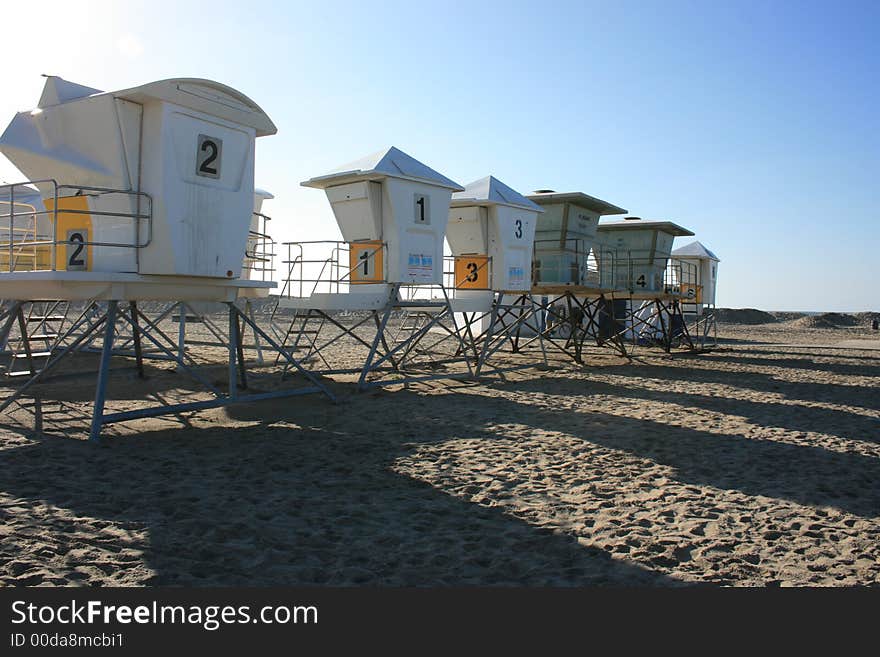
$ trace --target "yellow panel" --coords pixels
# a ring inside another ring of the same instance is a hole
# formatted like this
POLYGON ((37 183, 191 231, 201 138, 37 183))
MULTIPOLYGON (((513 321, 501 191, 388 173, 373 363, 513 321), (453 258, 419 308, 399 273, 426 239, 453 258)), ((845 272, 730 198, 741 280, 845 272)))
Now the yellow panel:
POLYGON ((352 284, 384 283, 383 252, 383 243, 378 241, 349 243, 349 266, 350 270, 349 281, 352 284))
POLYGON ((92 247, 77 242, 88 242, 92 240, 92 223, 88 203, 88 197, 84 196, 59 197, 57 215, 51 214, 55 206, 54 199, 46 199, 44 202, 49 213, 50 221, 54 221, 56 215, 58 223, 57 230, 56 270, 83 270, 90 271, 92 267, 92 247))
POLYGON ((682 283, 680 287, 681 289, 681 295, 686 299, 695 303, 702 303, 701 299, 703 286, 701 285, 682 283))
POLYGON ((469 290, 489 290, 489 256, 481 255, 455 256, 455 283, 456 289, 469 290))

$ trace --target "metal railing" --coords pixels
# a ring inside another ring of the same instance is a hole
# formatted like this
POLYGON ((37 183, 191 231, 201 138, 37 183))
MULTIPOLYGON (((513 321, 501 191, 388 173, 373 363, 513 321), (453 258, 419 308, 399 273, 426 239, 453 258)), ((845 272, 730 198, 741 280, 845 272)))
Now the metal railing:
POLYGON ((58 246, 67 247, 71 246, 142 249, 152 242, 152 199, 147 193, 79 185, 61 185, 52 178, 25 182, 0 185, 0 251, 6 254, 5 268, 8 272, 19 271, 56 271, 58 267, 58 246), (67 215, 87 215, 94 221, 103 217, 128 220, 132 221, 133 237, 131 242, 104 242, 91 239, 73 242, 68 239, 59 239, 59 218, 67 215), (90 207, 86 210, 59 207, 59 200, 71 197, 83 197, 100 201, 102 205, 114 202, 113 196, 120 196, 134 211, 107 211, 90 207), (51 204, 51 208, 39 209, 34 204, 17 202, 15 198, 31 198, 38 192, 45 205, 51 204), (19 256, 27 249, 34 249, 33 264, 29 269, 19 256), (142 221, 146 221, 146 241, 141 242, 140 238, 144 227, 142 221), (37 253, 48 254, 48 262, 41 262, 37 253), (17 208, 22 205, 27 206, 23 211, 17 208), (21 235, 24 239, 16 239, 16 235, 21 235), (23 264, 25 268, 18 268, 18 264, 23 264))
POLYGON ((18 264, 22 260, 34 259, 29 268, 26 264, 22 269, 26 270, 31 269, 38 264, 38 258, 39 254, 36 246, 27 247, 22 245, 30 241, 36 240, 37 233, 36 220, 37 207, 28 203, 0 200, 0 211, 5 207, 10 208, 7 212, 15 217, 27 217, 27 226, 16 226, 13 219, 13 227, 7 226, 0 228, 0 237, 5 230, 7 242, 0 245, 0 269, 5 258, 10 271, 19 271, 18 264), (27 240, 30 235, 34 236, 32 240, 27 240))
POLYGON ((538 286, 555 285, 578 285, 601 289, 609 289, 615 279, 618 266, 618 254, 612 250, 604 249, 591 240, 570 239, 561 244, 559 239, 535 240, 533 262, 533 283, 538 286))
POLYGON ((688 289, 694 289, 697 284, 697 267, 692 263, 652 254, 647 251, 618 251, 615 272, 611 282, 614 290, 632 293, 649 292, 677 296, 685 294, 688 289))
POLYGON ((257 220, 257 230, 249 230, 243 265, 243 278, 250 280, 273 281, 275 271, 274 262, 276 255, 276 244, 268 232, 268 223, 271 217, 254 211, 253 215, 257 220))
POLYGON ((305 298, 317 293, 340 293, 349 292, 351 287, 361 284, 378 284, 385 283, 383 264, 388 245, 377 241, 362 241, 350 242, 330 240, 281 243, 286 248, 286 257, 281 263, 287 267, 287 275, 283 281, 281 296, 289 298, 305 298), (371 262, 377 271, 368 270, 364 272, 361 268, 368 267, 371 262), (353 251, 357 254, 354 262, 352 257, 353 251))
POLYGON ((664 291, 669 290, 669 293, 681 296, 685 298, 692 298, 696 296, 700 283, 698 275, 698 266, 694 263, 671 258, 668 263, 664 275, 664 291))

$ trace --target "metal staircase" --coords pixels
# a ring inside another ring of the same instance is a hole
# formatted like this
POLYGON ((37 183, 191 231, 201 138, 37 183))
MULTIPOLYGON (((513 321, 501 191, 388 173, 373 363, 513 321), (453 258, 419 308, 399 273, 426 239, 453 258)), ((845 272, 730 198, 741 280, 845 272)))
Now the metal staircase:
MULTIPOLYGON (((299 354, 299 360, 306 361, 315 354, 322 358, 317 347, 318 337, 327 320, 324 315, 312 312, 312 310, 296 312, 288 327, 282 343, 282 349, 292 356, 299 354)), ((276 365, 280 360, 280 353, 276 358, 276 365)))
POLYGON ((69 301, 35 301, 26 303, 28 307, 26 314, 22 303, 17 312, 18 332, 9 334, 6 344, 0 346, 9 351, 9 364, 5 372, 6 377, 31 376, 41 371, 59 346, 59 339, 63 334, 68 315, 69 301))

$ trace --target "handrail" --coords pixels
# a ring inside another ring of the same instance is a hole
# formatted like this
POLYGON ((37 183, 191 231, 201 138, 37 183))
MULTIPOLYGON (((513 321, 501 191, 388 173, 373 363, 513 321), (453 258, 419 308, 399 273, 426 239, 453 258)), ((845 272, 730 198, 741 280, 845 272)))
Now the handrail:
POLYGON ((5 248, 8 256, 7 268, 9 272, 15 271, 18 259, 15 255, 16 248, 20 254, 25 247, 33 247, 35 261, 31 270, 39 270, 36 255, 37 247, 50 247, 50 256, 47 270, 58 271, 57 251, 59 246, 67 246, 71 244, 67 239, 59 240, 58 231, 59 215, 85 215, 96 218, 111 217, 133 221, 135 229, 135 239, 130 243, 126 243, 86 240, 76 242, 77 246, 89 247, 124 248, 139 250, 151 245, 153 237, 152 214, 152 198, 147 193, 84 185, 59 184, 54 178, 36 180, 0 185, 0 202, 9 208, 7 212, 0 214, 0 218, 8 219, 4 228, 9 240, 0 244, 0 248, 5 248), (114 212, 94 209, 84 210, 59 208, 59 199, 81 196, 94 197, 117 195, 128 197, 128 203, 136 202, 137 211, 133 212, 114 212), (16 191, 22 187, 22 195, 32 196, 37 192, 45 204, 51 201, 53 209, 38 209, 35 205, 15 202, 16 191), (51 224, 51 238, 39 234, 39 217, 47 217, 51 224), (25 229, 15 225, 16 218, 25 217, 34 222, 33 230, 25 229), (147 237, 145 242, 141 242, 141 223, 143 219, 147 220, 147 237), (32 234, 34 239, 15 239, 15 234, 32 234), (21 204, 31 209, 25 212, 15 211, 21 204), (142 210, 142 203, 146 203, 146 210, 142 210))
POLYGON ((262 281, 271 280, 275 271, 274 262, 276 255, 276 243, 268 232, 267 223, 271 221, 271 217, 254 211, 251 215, 257 218, 257 230, 248 230, 248 237, 245 247, 245 253, 242 271, 254 273, 259 272, 262 281))
MULTIPOLYGON (((287 247, 287 258, 281 261, 287 268, 287 274, 283 281, 281 296, 288 298, 304 298, 304 292, 313 295, 325 289, 330 293, 340 293, 344 291, 342 287, 360 284, 355 278, 354 273, 359 265, 352 266, 350 260, 351 246, 359 244, 377 245, 375 249, 366 252, 366 259, 373 258, 378 252, 387 250, 387 243, 371 240, 349 242, 334 240, 312 240, 299 242, 281 242, 282 246, 287 247)), ((385 282, 384 277, 362 282, 380 284, 385 282)))
POLYGON ((605 248, 595 240, 575 238, 565 240, 561 243, 559 239, 535 239, 533 259, 533 283, 537 285, 558 283, 584 285, 602 289, 610 288, 616 276, 618 258, 616 252, 605 248), (548 261, 556 261, 556 269, 547 266, 548 261))

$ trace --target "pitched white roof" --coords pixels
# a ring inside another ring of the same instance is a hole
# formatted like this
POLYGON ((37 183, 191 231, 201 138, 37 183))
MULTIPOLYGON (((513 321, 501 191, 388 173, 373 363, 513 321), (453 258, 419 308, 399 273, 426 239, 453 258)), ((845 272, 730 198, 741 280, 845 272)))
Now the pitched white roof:
POLYGON ((521 208, 541 213, 545 212, 542 208, 521 194, 490 175, 467 184, 464 190, 453 194, 451 206, 458 207, 476 205, 504 205, 521 208))
POLYGON ((672 251, 672 256, 708 259, 720 262, 720 260, 713 252, 708 249, 699 241, 695 241, 690 243, 672 251))
POLYGON ((397 148, 392 146, 336 168, 320 176, 315 177, 301 183, 304 186, 322 189, 360 179, 376 180, 391 177, 424 182, 456 191, 460 191, 464 189, 461 185, 441 174, 397 148))

